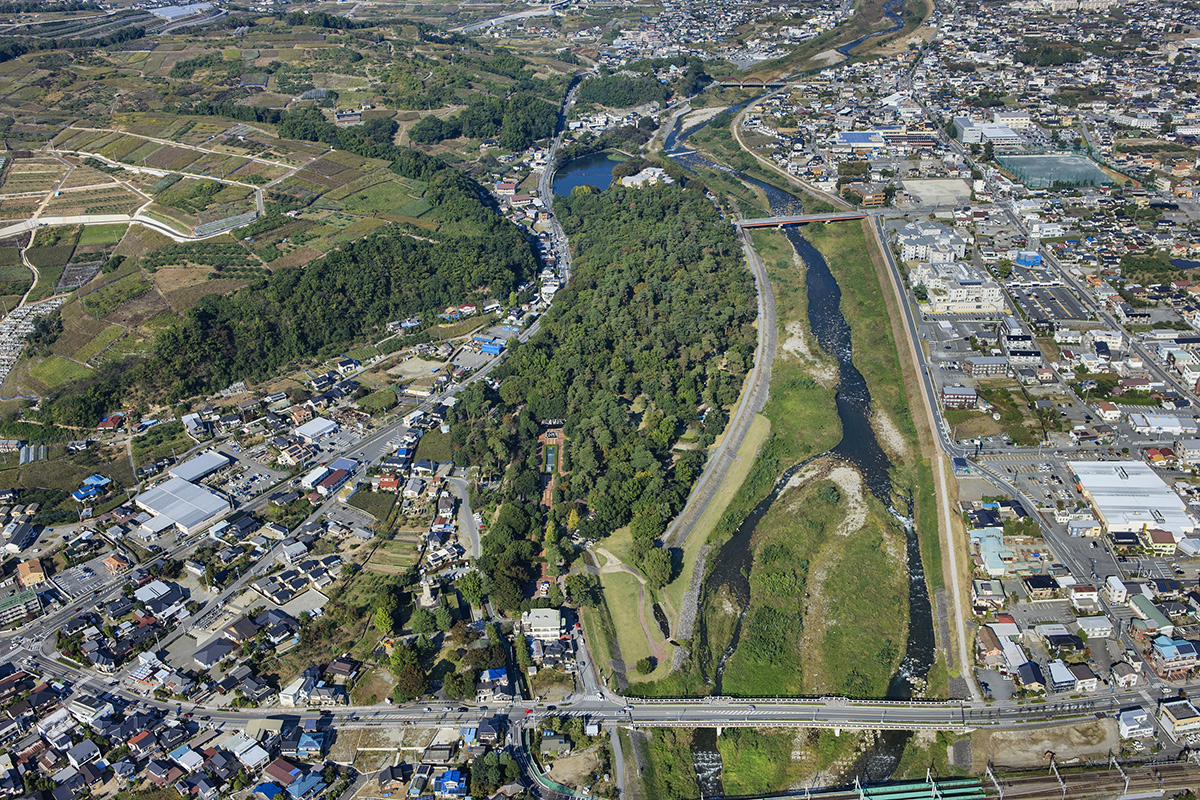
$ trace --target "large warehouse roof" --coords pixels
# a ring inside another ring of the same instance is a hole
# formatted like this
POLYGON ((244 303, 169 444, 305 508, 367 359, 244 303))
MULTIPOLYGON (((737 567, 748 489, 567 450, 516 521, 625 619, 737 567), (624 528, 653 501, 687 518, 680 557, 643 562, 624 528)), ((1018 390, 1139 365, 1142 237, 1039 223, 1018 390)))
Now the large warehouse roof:
POLYGON ((217 470, 222 468, 233 462, 231 458, 217 451, 210 450, 186 461, 176 465, 170 469, 169 474, 190 482, 195 482, 217 470))
POLYGON ((294 433, 307 441, 312 442, 320 438, 337 430, 338 426, 336 422, 322 417, 318 417, 294 429, 294 433))
POLYGON ((1184 503, 1148 465, 1138 461, 1071 461, 1069 465, 1079 484, 1110 532, 1136 532, 1146 528, 1167 530, 1178 540, 1195 530, 1197 524, 1188 514, 1184 503))
POLYGON ((190 533, 229 508, 227 501, 204 487, 198 486, 178 477, 173 477, 168 480, 141 494, 135 500, 137 505, 150 513, 169 519, 182 530, 190 533))

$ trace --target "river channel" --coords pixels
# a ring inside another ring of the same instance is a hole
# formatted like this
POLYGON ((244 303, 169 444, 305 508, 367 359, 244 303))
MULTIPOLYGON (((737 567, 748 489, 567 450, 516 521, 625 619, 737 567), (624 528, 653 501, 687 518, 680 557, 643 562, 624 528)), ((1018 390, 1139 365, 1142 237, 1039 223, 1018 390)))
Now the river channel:
MULTIPOLYGON (((809 322, 821 348, 836 359, 839 377, 836 406, 844 437, 832 451, 813 458, 832 457, 856 467, 872 494, 888 509, 905 530, 909 580, 910 621, 905 656, 888 689, 888 699, 906 699, 912 696, 911 678, 924 678, 934 661, 935 649, 932 609, 916 534, 911 521, 911 502, 904 502, 904 509, 895 509, 890 461, 880 445, 870 423, 871 397, 865 380, 854 363, 850 328, 840 310, 841 290, 821 253, 803 235, 800 226, 785 227, 785 234, 806 265, 809 322)), ((708 558, 713 566, 702 587, 701 605, 723 587, 743 610, 749 606, 749 572, 752 565, 751 536, 792 475, 805 464, 793 465, 783 472, 770 494, 753 509, 730 539, 708 558)), ((696 129, 680 132, 677 125, 666 138, 666 151, 686 168, 706 167, 728 172, 764 191, 773 215, 794 214, 802 210, 802 199, 685 149, 686 136, 696 129)), ((849 776, 869 780, 881 780, 891 776, 911 733, 889 732, 882 735, 849 776)), ((697 731, 693 747, 703 797, 723 797, 719 769, 714 768, 715 735, 708 731, 697 731)), ((724 663, 737 646, 742 620, 737 622, 731 643, 717 665, 705 668, 715 694, 720 694, 724 663)), ((710 652, 702 613, 697 620, 698 652, 710 652)))

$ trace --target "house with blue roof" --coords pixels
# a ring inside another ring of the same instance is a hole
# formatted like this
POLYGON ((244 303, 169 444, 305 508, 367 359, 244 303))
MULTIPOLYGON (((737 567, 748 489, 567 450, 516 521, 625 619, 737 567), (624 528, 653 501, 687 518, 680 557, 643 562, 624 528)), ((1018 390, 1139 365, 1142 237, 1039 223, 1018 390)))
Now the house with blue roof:
POLYGON ((282 755, 307 760, 318 758, 323 755, 327 742, 327 732, 315 730, 295 730, 285 738, 282 747, 282 755))
POLYGON ((1198 654, 1196 644, 1188 640, 1176 639, 1166 635, 1160 635, 1154 638, 1148 656, 1148 660, 1158 676, 1165 679, 1178 679, 1186 676, 1198 665, 1198 654))
POLYGON ((325 783, 316 772, 311 772, 302 776, 287 787, 286 792, 291 800, 307 800, 317 795, 325 788, 325 783))
POLYGON ((276 784, 269 782, 265 782, 256 786, 253 793, 264 800, 273 800, 284 791, 276 784))
POLYGON ((437 795, 445 797, 464 797, 467 793, 467 775, 456 769, 451 769, 436 777, 434 781, 434 790, 437 795))
POLYGON ((82 502, 101 493, 101 488, 94 486, 84 486, 71 493, 72 498, 77 502, 82 502))

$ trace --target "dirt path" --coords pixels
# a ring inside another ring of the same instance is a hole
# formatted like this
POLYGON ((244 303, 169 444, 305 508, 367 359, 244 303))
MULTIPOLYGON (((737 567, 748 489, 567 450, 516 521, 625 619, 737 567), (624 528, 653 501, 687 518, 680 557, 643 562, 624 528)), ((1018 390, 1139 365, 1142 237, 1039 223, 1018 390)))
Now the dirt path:
POLYGON ((646 616, 646 601, 645 580, 639 572, 625 564, 619 558, 603 548, 598 547, 594 550, 605 558, 605 564, 599 568, 601 573, 607 573, 624 572, 633 576, 638 582, 638 618, 644 636, 657 663, 663 663, 666 654, 661 642, 652 635, 646 616))

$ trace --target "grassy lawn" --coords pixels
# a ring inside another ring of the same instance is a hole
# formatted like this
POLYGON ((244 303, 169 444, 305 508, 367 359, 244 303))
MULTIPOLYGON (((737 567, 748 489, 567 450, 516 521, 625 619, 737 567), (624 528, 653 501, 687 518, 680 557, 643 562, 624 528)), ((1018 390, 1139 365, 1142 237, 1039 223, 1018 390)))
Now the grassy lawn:
POLYGON ((426 431, 420 439, 415 456, 418 459, 428 459, 440 463, 447 463, 451 461, 453 456, 450 434, 445 434, 438 430, 426 431))
POLYGON ((1000 415, 999 426, 1017 445, 1028 446, 1036 445, 1042 438, 1041 426, 1033 413, 1027 407, 1027 402, 1020 390, 1001 387, 986 388, 981 386, 979 390, 980 397, 993 405, 1000 415))
POLYGON ((125 333, 125 328, 119 325, 111 325, 104 329, 96 336, 77 349, 74 354, 75 361, 86 362, 100 353, 125 333))
POLYGON ((397 400, 395 391, 389 388, 382 388, 363 398, 358 404, 365 411, 372 414, 380 413, 388 410, 396 405, 397 400))
POLYGON ((839 531, 851 510, 852 501, 830 481, 818 480, 783 493, 755 529, 750 542, 755 555, 750 575, 751 597, 738 646, 726 664, 723 692, 751 696, 832 692, 861 696, 881 696, 903 652, 907 607, 906 581, 890 552, 903 554, 903 539, 889 523, 890 517, 870 499, 865 524, 853 531, 839 531))
POLYGON ((951 425, 954 437, 959 439, 995 436, 1003 432, 1004 428, 1001 424, 992 418, 991 414, 971 409, 960 409, 950 408, 944 410, 945 421, 951 425))
POLYGON ((49 458, 0 472, 0 486, 11 487, 57 489, 69 492, 79 488, 84 478, 95 473, 103 474, 124 488, 133 485, 133 476, 123 449, 88 450, 82 453, 67 455, 62 445, 50 445, 49 458))
POLYGON ((122 238, 127 228, 125 223, 85 226, 84 230, 80 237, 78 245, 86 245, 117 243, 122 238))
POLYGON ((34 302, 44 299, 52 295, 65 267, 65 263, 38 267, 38 273, 39 277, 37 282, 29 293, 28 302, 34 302))
POLYGON ((611 686, 611 680, 612 670, 610 660, 614 655, 613 648, 615 641, 612 629, 612 623, 607 611, 603 606, 599 607, 582 606, 580 610, 580 614, 584 628, 588 645, 598 670, 601 674, 609 677, 611 686))
POLYGON ((55 355, 49 355, 30 369, 30 376, 43 383, 48 387, 53 388, 91 374, 91 370, 84 366, 68 359, 55 355))
POLYGON ((365 512, 380 521, 386 520, 388 515, 395 503, 396 495, 389 492, 372 492, 369 485, 360 484, 358 489, 349 500, 349 504, 365 512))
MULTIPOLYGON (((18 261, 14 263, 7 263, 0 265, 0 289, 7 293, 16 294, 23 294, 28 288, 32 282, 33 276, 30 270, 18 261)), ((18 248, 4 248, 16 254, 18 248)))
POLYGON ((574 688, 574 678, 559 669, 541 669, 530 681, 531 692, 536 696, 545 697, 556 689, 559 695, 564 692, 570 694, 574 688))
POLYGON ((151 282, 139 274, 130 274, 91 292, 81 297, 81 302, 86 312, 97 317, 102 317, 114 311, 127 301, 146 293, 152 286, 151 282))
MULTIPOLYGON (((638 660, 652 655, 650 644, 646 639, 638 615, 639 581, 627 572, 609 572, 600 574, 606 602, 614 624, 619 648, 626 665, 626 674, 631 684, 648 682, 664 677, 670 670, 670 655, 673 649, 669 644, 662 644, 665 657, 650 675, 642 675, 636 671, 635 666, 638 660)), ((652 612, 652 598, 647 594, 645 610, 646 620, 654 636, 659 634, 652 612)))
POLYGON ((372 345, 368 345, 348 351, 345 356, 360 362, 368 360, 380 354, 378 349, 372 345))

